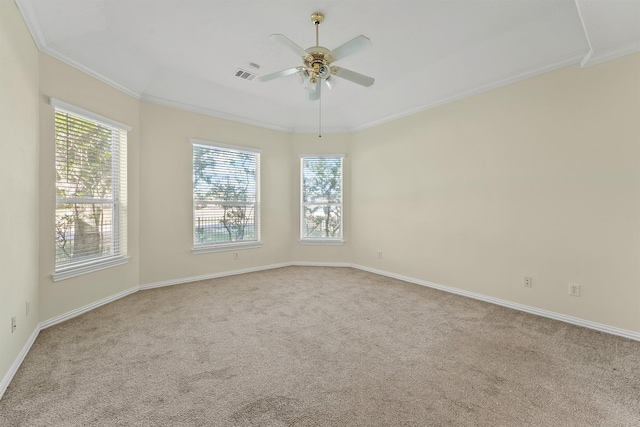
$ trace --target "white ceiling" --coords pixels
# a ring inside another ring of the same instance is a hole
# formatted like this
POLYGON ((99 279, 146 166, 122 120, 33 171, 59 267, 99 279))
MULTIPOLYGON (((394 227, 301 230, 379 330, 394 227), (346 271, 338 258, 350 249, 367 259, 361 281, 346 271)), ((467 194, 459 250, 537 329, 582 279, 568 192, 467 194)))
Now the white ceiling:
POLYGON ((296 75, 268 82, 246 81, 235 76, 238 67, 262 75, 301 65, 301 59, 268 37, 272 33, 282 33, 305 49, 315 45, 315 29, 309 15, 317 10, 326 14, 320 29, 320 45, 333 49, 360 34, 370 37, 373 45, 334 64, 375 77, 373 86, 366 88, 342 79, 334 89, 322 91, 322 127, 324 132, 346 132, 360 129, 570 64, 590 65, 640 50, 640 0, 324 0, 15 0, 41 50, 142 100, 294 133, 318 131, 319 102, 310 102, 296 75), (259 71, 250 67, 250 63, 260 64, 259 71))

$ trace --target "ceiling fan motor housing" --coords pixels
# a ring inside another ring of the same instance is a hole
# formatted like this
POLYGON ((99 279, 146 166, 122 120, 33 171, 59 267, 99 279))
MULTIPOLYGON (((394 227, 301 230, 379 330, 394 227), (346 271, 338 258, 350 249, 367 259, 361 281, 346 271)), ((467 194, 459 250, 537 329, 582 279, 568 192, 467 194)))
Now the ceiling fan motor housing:
POLYGON ((309 73, 314 77, 328 78, 331 72, 330 65, 333 60, 328 49, 321 46, 317 46, 307 49, 308 55, 303 58, 304 61, 309 73))

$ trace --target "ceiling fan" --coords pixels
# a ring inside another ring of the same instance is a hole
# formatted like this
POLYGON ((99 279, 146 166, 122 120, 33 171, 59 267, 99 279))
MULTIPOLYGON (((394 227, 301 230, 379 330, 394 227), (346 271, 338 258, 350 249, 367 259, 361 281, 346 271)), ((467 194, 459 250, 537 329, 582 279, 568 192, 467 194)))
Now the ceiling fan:
POLYGON ((302 79, 309 93, 309 100, 316 100, 320 98, 320 88, 323 80, 330 90, 335 84, 334 76, 367 87, 371 86, 374 82, 374 78, 341 67, 333 66, 333 62, 352 54, 371 44, 370 38, 360 35, 331 51, 319 45, 319 25, 324 21, 324 15, 318 11, 311 15, 311 19, 316 28, 316 45, 305 50, 282 34, 272 34, 270 37, 301 57, 304 65, 291 68, 259 77, 259 81, 264 82, 294 74, 298 74, 302 79))

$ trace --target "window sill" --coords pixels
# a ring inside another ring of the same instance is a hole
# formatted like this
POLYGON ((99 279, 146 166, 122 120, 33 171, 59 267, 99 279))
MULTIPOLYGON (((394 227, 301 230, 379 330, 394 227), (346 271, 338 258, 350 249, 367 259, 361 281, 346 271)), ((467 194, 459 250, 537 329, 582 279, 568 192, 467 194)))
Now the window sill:
POLYGON ((52 274, 53 281, 55 282, 78 276, 113 267, 129 263, 130 257, 122 256, 114 256, 107 258, 71 266, 65 267, 52 274))
POLYGON ((252 241, 254 242, 231 243, 226 244, 210 245, 205 245, 192 248, 192 254, 201 254, 208 253, 229 251, 249 249, 262 247, 262 242, 258 241, 252 241))
POLYGON ((316 245, 335 246, 339 246, 344 245, 344 241, 340 239, 300 239, 299 242, 302 245, 316 245))

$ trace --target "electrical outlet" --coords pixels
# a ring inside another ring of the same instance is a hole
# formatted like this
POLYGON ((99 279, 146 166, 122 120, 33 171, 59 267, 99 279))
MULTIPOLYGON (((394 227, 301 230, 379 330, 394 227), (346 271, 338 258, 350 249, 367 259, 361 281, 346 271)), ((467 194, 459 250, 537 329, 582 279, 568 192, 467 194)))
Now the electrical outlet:
POLYGON ((378 253, 378 258, 382 258, 382 250, 379 250, 378 253))
POLYGON ((532 278, 530 277, 526 277, 525 275, 524 280, 524 287, 532 288, 532 278))
POLYGON ((11 321, 11 334, 12 332, 13 334, 17 327, 16 324, 16 316, 12 316, 11 321))
POLYGON ((580 284, 574 283, 570 283, 569 286, 569 295, 579 297, 580 295, 581 290, 580 288, 580 284))
POLYGON ((239 254, 238 252, 234 252, 234 259, 239 259, 239 254))

